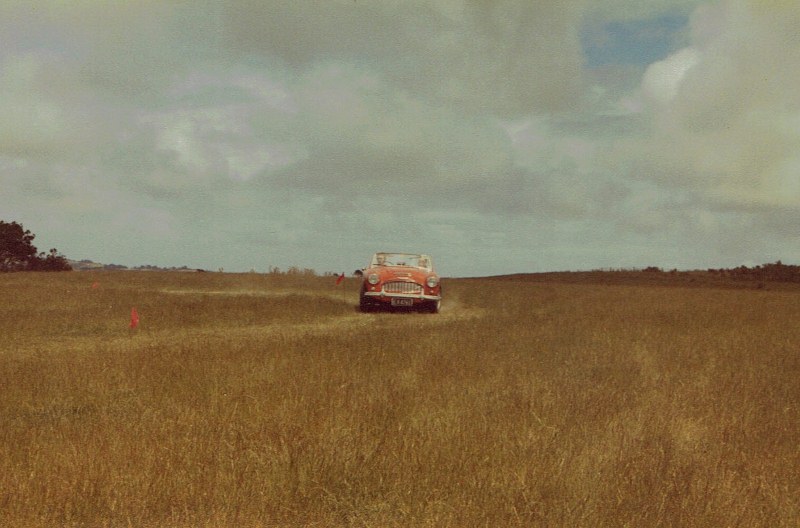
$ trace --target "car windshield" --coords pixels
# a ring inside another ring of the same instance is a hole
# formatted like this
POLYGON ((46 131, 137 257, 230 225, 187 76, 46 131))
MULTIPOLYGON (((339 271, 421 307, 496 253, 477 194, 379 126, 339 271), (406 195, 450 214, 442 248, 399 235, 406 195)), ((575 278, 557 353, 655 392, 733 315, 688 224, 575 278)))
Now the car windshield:
POLYGON ((400 266, 421 268, 431 270, 432 264, 430 257, 426 255, 401 253, 377 253, 372 257, 371 266, 400 266))

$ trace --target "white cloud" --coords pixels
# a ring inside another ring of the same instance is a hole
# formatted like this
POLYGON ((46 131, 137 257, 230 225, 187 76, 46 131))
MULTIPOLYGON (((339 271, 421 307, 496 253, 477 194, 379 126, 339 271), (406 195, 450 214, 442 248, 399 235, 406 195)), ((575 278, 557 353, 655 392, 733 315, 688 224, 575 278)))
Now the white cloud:
POLYGON ((604 0, 600 2, 587 2, 586 9, 591 16, 609 20, 625 20, 646 19, 669 13, 689 13, 699 5, 702 5, 702 0, 641 0, 634 2, 627 0, 604 0))
POLYGON ((698 64, 700 60, 700 55, 696 49, 689 47, 681 50, 661 61, 652 64, 647 68, 642 81, 642 90, 645 96, 659 104, 667 104, 673 100, 677 94, 682 81, 689 70, 698 64))
POLYGON ((800 143, 800 93, 795 88, 800 82, 800 58, 796 54, 800 12, 778 5, 731 0, 698 9, 693 18, 693 45, 649 67, 643 76, 641 90, 654 104, 649 109, 654 117, 652 130, 646 137, 630 140, 619 155, 629 157, 637 171, 673 188, 694 189, 709 202, 742 208, 800 205, 795 182, 796 153, 800 143))
POLYGON ((257 1, 243 2, 227 12, 226 41, 238 52, 275 54, 295 67, 358 57, 361 64, 380 67, 392 84, 437 100, 442 104, 457 104, 469 111, 488 111, 506 114, 542 109, 567 108, 579 94, 582 56, 578 34, 574 29, 581 18, 580 3, 548 2, 533 3, 522 0, 505 0, 498 2, 425 2, 403 3, 387 2, 366 4, 342 1, 285 4, 282 9, 257 1))

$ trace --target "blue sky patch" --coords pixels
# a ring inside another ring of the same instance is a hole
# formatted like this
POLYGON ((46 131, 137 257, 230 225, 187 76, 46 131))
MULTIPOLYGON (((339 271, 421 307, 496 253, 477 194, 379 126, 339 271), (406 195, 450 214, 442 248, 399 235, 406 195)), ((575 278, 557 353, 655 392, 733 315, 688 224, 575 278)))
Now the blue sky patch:
POLYGON ((619 64, 644 66, 664 58, 674 51, 680 48, 685 37, 689 17, 681 15, 665 15, 645 20, 613 21, 604 23, 590 22, 584 25, 581 36, 582 44, 588 68, 619 64))

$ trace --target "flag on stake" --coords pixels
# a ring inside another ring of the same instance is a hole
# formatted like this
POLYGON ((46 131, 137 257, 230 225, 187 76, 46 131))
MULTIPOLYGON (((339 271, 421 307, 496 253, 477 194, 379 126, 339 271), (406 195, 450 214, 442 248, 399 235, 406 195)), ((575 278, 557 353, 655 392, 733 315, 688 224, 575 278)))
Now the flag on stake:
POLYGON ((345 277, 345 273, 343 272, 338 276, 336 280, 336 285, 338 285, 343 281, 345 277))
POLYGON ((93 282, 92 286, 90 287, 93 289, 97 289, 99 286, 99 282, 93 282))
POLYGON ((139 317, 138 312, 137 312, 135 307, 133 307, 131 311, 131 313, 130 328, 133 329, 137 328, 139 324, 139 317))

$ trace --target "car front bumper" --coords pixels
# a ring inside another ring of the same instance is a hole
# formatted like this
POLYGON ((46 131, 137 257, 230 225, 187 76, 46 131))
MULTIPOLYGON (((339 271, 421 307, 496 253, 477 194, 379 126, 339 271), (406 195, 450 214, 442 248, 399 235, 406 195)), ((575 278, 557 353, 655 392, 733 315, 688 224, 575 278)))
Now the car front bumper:
POLYGON ((442 299, 441 295, 418 294, 398 293, 389 293, 378 291, 374 292, 364 292, 364 296, 374 301, 387 302, 391 302, 391 298, 397 298, 412 299, 419 302, 426 301, 439 301, 442 299))

